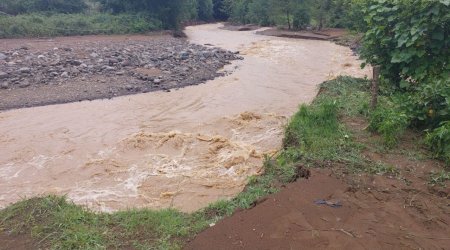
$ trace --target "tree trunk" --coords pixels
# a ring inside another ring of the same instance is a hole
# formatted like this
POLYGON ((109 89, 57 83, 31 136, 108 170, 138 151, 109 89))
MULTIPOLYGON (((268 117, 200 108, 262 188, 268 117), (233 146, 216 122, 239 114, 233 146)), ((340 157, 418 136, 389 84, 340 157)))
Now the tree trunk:
POLYGON ((380 78, 380 66, 374 66, 373 69, 373 76, 371 92, 372 96, 371 104, 371 108, 373 111, 376 107, 378 103, 379 82, 380 78))
POLYGON ((291 27, 290 14, 289 10, 287 10, 286 13, 288 25, 288 29, 291 30, 291 27))

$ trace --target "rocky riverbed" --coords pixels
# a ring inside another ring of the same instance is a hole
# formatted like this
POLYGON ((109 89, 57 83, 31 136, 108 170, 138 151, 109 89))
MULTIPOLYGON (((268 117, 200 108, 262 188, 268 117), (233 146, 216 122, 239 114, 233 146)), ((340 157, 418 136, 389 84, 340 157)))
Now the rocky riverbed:
POLYGON ((190 44, 185 40, 165 36, 161 37, 133 40, 132 37, 124 40, 102 39, 93 41, 87 37, 81 37, 79 41, 66 43, 52 43, 55 47, 51 48, 47 46, 29 47, 19 43, 16 47, 0 51, 0 110, 97 99, 161 90, 170 91, 170 89, 199 84, 226 74, 221 69, 232 60, 242 59, 237 52, 232 52, 206 45, 205 46, 190 44))

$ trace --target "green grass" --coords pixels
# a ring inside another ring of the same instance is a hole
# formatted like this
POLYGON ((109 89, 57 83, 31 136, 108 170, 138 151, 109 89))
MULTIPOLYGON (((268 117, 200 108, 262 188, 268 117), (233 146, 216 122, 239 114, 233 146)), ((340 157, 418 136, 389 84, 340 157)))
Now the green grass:
POLYGON ((162 29, 162 22, 145 14, 124 14, 116 15, 100 13, 96 14, 55 14, 37 13, 35 14, 28 14, 13 16, 0 16, 0 38, 40 37, 66 36, 77 35, 113 34, 143 33, 162 29))
POLYGON ((430 175, 430 179, 429 183, 432 185, 438 185, 444 187, 446 186, 446 182, 450 181, 450 172, 446 170, 442 170, 442 171, 435 173, 431 173, 430 175))

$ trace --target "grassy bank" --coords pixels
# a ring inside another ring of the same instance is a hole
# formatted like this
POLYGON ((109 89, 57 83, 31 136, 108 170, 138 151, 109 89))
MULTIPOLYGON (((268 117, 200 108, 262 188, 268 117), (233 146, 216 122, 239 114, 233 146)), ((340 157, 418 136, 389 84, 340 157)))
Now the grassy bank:
POLYGON ((143 33, 162 29, 162 22, 144 14, 120 14, 116 15, 108 14, 46 14, 29 14, 13 16, 0 16, 0 38, 40 37, 66 36, 77 35, 113 34, 143 33))
MULTIPOLYGON (((192 214, 186 214, 173 210, 152 211, 148 210, 132 210, 110 214, 94 213, 68 202, 65 198, 51 196, 42 198, 36 198, 20 202, 0 211, 0 238, 5 237, 12 239, 26 237, 34 248, 79 249, 125 248, 146 249, 179 249, 186 241, 225 216, 231 215, 235 210, 251 208, 264 196, 276 192, 285 184, 293 181, 305 174, 304 170, 309 168, 338 166, 347 173, 363 173, 394 176, 399 172, 392 166, 368 160, 362 153, 365 147, 364 143, 357 140, 345 123, 345 119, 358 118, 367 120, 370 116, 369 107, 369 81, 346 77, 342 77, 322 84, 321 92, 311 105, 302 105, 298 113, 294 115, 287 127, 283 147, 279 154, 265 161, 265 173, 260 176, 251 177, 245 190, 235 198, 229 201, 219 201, 202 210, 192 214)), ((441 173, 431 176, 430 182, 442 184, 448 181, 448 172, 444 170, 441 173)), ((379 102, 383 105, 383 96, 379 102)))

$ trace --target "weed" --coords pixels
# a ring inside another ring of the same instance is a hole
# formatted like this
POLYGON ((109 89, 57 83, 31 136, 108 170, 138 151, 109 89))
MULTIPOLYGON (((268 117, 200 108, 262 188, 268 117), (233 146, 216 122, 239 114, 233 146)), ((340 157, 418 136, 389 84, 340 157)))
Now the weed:
POLYGON ((450 181, 450 172, 446 171, 447 170, 443 170, 437 173, 431 173, 430 175, 430 179, 429 184, 434 185, 446 186, 446 182, 449 181, 450 181))

